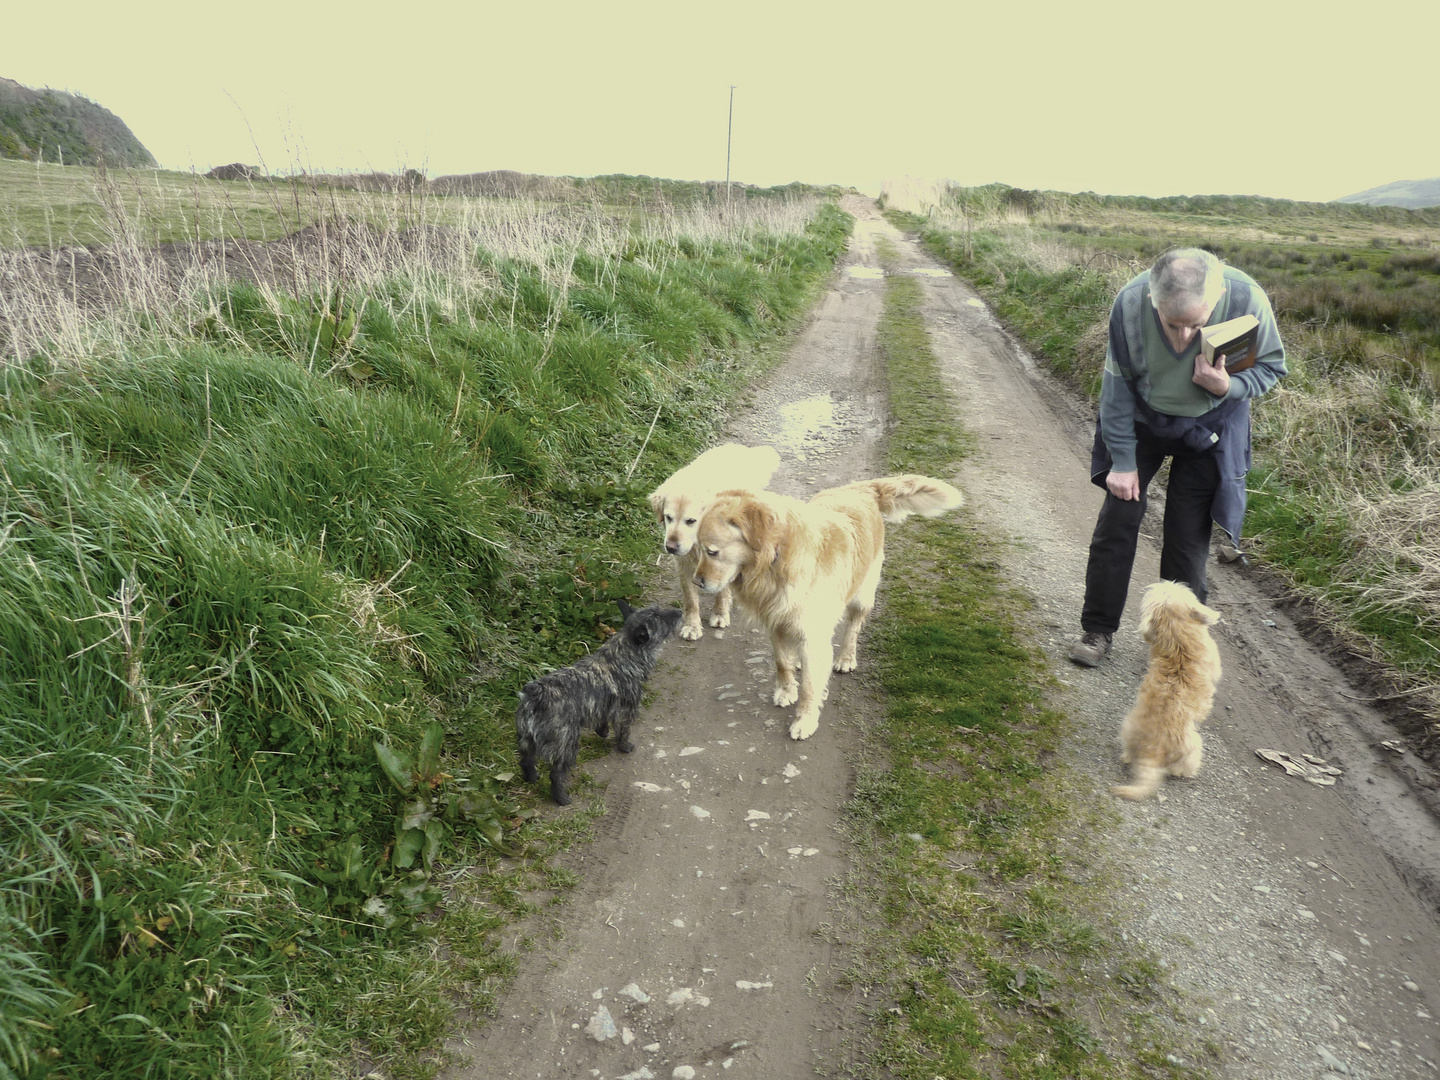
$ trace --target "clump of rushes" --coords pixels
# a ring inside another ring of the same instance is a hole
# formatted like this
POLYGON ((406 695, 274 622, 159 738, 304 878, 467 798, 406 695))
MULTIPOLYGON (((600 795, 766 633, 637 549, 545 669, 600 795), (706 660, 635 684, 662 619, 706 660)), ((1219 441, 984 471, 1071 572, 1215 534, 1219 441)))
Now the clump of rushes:
MULTIPOLYGON (((864 930, 848 980, 873 1009, 869 1037, 856 1049, 865 1073, 929 1080, 933 1077, 1106 1078, 1171 1075, 1158 1018, 1167 1012, 1169 995, 1152 960, 1121 941, 1111 916, 1116 904, 1091 838, 1113 821, 1113 811, 1094 793, 1076 785, 1057 759, 1068 720, 1043 703, 1044 664, 1014 617, 1029 601, 1006 585, 993 547, 964 516, 925 523, 894 540, 884 587, 884 614, 876 629, 876 658, 887 713, 846 813, 859 856, 844 890, 862 907, 880 911, 882 927, 864 930)), ((950 476, 974 444, 958 425, 928 340, 920 307, 924 291, 915 278, 889 277, 878 339, 887 365, 892 416, 887 468, 950 476)))
MULTIPOLYGON (((516 968, 507 924, 534 911, 526 896, 575 883, 550 857, 583 836, 596 812, 579 775, 574 813, 532 817, 534 793, 512 782, 514 691, 602 641, 617 598, 635 598, 654 547, 643 493, 705 443, 830 273, 851 223, 833 204, 769 202, 719 220, 697 208, 677 216, 515 206, 468 200, 474 231, 382 234, 329 220, 323 250, 264 281, 201 279, 188 294, 134 253, 107 306, 4 312, 12 352, 0 380, 0 925, 0 1075, 325 1077, 374 1070, 420 1078, 436 1073, 457 1001, 483 1013, 516 968)), ((6 288, 6 302, 49 294, 6 288)))

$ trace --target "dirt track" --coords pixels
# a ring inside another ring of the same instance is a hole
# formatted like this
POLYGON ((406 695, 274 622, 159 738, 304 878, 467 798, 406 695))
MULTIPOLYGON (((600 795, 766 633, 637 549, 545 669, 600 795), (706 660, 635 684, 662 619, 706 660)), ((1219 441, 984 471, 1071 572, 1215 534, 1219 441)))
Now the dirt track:
MULTIPOLYGON (((656 699, 635 727, 636 753, 591 763, 607 809, 597 841, 570 857, 583 882, 560 916, 560 937, 528 956, 497 1017, 452 1042, 473 1060, 450 1077, 763 1077, 838 1076, 847 1013, 831 992, 842 959, 817 932, 828 919, 828 885, 846 866, 837 826, 860 730, 877 708, 859 680, 836 676, 816 737, 794 744, 785 736, 789 712, 768 704, 769 651, 763 634, 742 623, 671 647, 652 683, 656 699)), ((1185 1010, 1223 1051, 1217 1074, 1259 1080, 1344 1075, 1379 1078, 1437 1076, 1440 993, 1440 830, 1413 791, 1432 777, 1378 744, 1395 735, 1296 628, 1259 576, 1216 565, 1210 602, 1226 615, 1217 635, 1225 666, 1199 779, 1168 784, 1162 801, 1124 807, 1109 852, 1130 888, 1127 928, 1167 959, 1177 984, 1190 990, 1185 1010), (1318 754, 1343 771, 1335 787, 1316 787, 1259 760, 1256 748, 1318 754)), ((845 268, 784 366, 762 386, 729 435, 779 448, 784 460, 774 488, 793 495, 877 473, 885 413, 872 344, 884 288, 873 240, 885 234, 925 285, 927 325, 966 426, 978 434, 982 449, 957 478, 978 521, 994 535, 1014 537, 1007 565, 1013 581, 1035 597, 1034 638, 1053 660, 1056 704, 1078 720, 1069 762, 1081 777, 1106 786, 1122 777, 1115 734, 1146 663, 1131 609, 1106 668, 1078 669, 1063 658, 1077 624, 1086 547, 1101 494, 1086 481, 1090 417, 1013 345, 978 299, 882 220, 867 199, 846 206, 860 218, 845 268)), ((1134 575, 1137 587, 1155 578, 1159 549, 1146 537, 1134 575)))

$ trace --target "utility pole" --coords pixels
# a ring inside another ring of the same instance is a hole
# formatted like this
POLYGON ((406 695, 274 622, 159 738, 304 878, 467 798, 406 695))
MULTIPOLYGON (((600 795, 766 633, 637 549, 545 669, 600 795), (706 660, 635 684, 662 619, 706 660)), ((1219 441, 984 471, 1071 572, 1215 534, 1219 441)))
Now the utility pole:
POLYGON ((733 129, 733 100, 735 85, 730 84, 729 119, 727 123, 727 150, 726 173, 727 215, 731 212, 731 192, 730 175, 731 153, 731 141, 733 129))

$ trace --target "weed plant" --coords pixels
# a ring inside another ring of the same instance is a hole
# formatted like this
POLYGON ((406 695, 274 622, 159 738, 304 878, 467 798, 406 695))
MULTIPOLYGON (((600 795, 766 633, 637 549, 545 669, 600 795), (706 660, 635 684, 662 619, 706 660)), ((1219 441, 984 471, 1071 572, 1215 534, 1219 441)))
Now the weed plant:
MULTIPOLYGON (((441 233, 402 220, 389 229, 318 214, 274 276, 228 275, 196 262, 177 278, 160 270, 119 200, 110 203, 114 287, 98 302, 74 303, 25 284, 6 292, 11 351, 0 374, 0 977, 0 1077, 433 1076, 457 1005, 484 1013, 516 967, 500 930, 534 910, 524 895, 574 883, 548 859, 586 832, 585 776, 575 814, 536 816, 536 794, 512 782, 514 691, 543 669, 567 663, 602 640, 621 596, 638 602, 654 540, 642 493, 703 446, 844 251, 850 219, 831 204, 764 205, 722 221, 696 208, 666 217, 520 211, 472 200, 462 225, 441 233)), ((383 218, 385 195, 361 217, 383 218)))
MULTIPOLYGON (((1079 789, 1057 759, 1067 720, 1043 704, 1044 660, 1029 646, 1022 614, 1029 601, 1006 586, 994 550, 964 514, 907 528, 894 536, 875 651, 887 709, 877 761, 862 769, 846 817, 856 835, 859 864, 848 885, 882 913, 883 925, 863 938, 848 978, 872 1025, 858 1074, 904 1077, 1120 1078, 1175 1074, 1165 1048, 1186 1037, 1167 1024, 1172 998, 1152 958, 1120 938, 1114 920, 1117 898, 1103 871, 1094 837, 1110 825, 1114 812, 1093 793, 1079 789)), ((942 387, 921 312, 922 286, 914 277, 889 277, 878 339, 887 367, 894 426, 888 440, 888 470, 951 476, 974 440, 955 426, 954 404, 942 387)))
POLYGON ((1312 599, 1333 630, 1381 666, 1383 688, 1415 707, 1396 720, 1426 758, 1440 753, 1440 588, 1433 523, 1440 518, 1440 307, 1440 212, 1250 199, 1139 200, 1024 192, 996 187, 935 192, 911 204, 926 214, 891 212, 978 287, 1008 324, 1052 368, 1092 395, 1098 392, 1109 306, 1120 286, 1168 247, 1184 244, 1203 246, 1255 277, 1269 293, 1286 343, 1291 376, 1254 410, 1256 460, 1247 528, 1250 549, 1312 599))

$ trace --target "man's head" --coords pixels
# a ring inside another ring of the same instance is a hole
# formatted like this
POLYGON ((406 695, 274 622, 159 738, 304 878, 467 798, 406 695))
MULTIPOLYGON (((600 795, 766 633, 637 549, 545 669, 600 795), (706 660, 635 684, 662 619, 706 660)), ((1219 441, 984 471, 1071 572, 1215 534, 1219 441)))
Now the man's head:
POLYGON ((1208 321, 1225 289, 1222 265, 1216 255, 1198 248, 1176 248, 1162 254, 1152 267, 1150 277, 1150 296, 1170 344, 1179 352, 1187 348, 1208 321))

